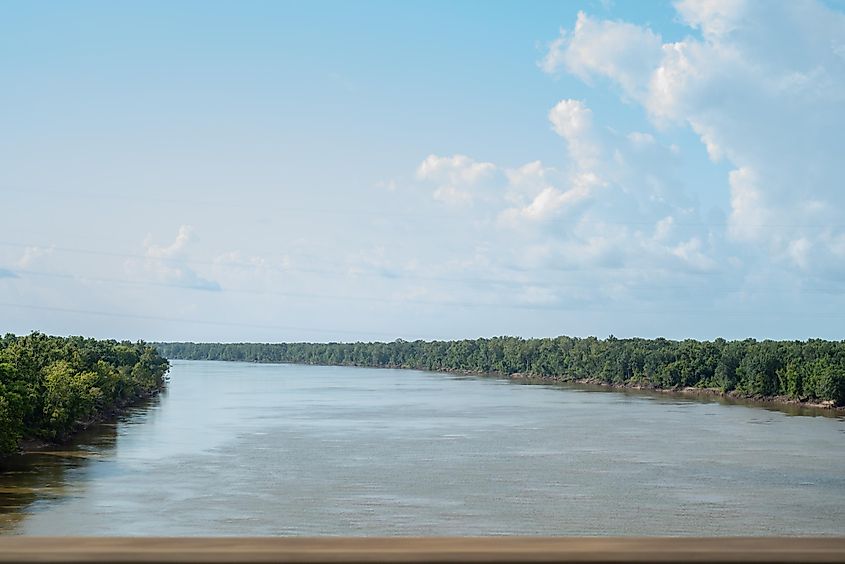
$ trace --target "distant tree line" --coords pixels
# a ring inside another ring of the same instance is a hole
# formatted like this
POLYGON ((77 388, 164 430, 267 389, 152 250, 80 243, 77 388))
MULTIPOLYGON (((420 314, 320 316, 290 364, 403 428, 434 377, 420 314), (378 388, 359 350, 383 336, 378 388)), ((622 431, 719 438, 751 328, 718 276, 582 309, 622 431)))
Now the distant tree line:
POLYGON ((819 340, 797 341, 716 340, 712 341, 652 339, 580 338, 562 336, 557 338, 529 339, 511 337, 450 341, 413 341, 338 343, 223 344, 219 343, 159 343, 155 345, 161 354, 172 359, 242 361, 405 368, 505 375, 521 374, 553 381, 590 381, 607 384, 670 389, 689 387, 714 388, 724 392, 755 397, 781 396, 801 401, 831 402, 835 405, 845 405, 845 342, 819 340))
POLYGON ((61 441, 75 430, 115 410, 156 392, 164 386, 169 363, 151 346, 141 342, 85 339, 81 337, 55 337, 34 333, 26 336, 5 335, 0 341, 0 456, 16 452, 22 439, 61 441))

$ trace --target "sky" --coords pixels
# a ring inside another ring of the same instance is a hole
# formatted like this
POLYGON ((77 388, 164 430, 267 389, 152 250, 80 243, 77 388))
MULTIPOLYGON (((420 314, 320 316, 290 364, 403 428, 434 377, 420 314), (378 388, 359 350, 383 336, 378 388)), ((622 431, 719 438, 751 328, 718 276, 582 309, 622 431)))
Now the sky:
POLYGON ((728 0, 536 2, 205 2, 41 2, 4 0, 0 10, 0 331, 156 341, 269 342, 572 336, 671 338, 844 339, 845 309, 845 2, 806 0, 783 2, 728 0))

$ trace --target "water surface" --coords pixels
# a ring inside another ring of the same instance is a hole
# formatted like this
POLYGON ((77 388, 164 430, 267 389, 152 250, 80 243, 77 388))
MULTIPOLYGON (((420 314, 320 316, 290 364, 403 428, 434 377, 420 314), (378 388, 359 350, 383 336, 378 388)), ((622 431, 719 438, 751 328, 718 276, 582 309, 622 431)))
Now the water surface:
POLYGON ((792 416, 783 412, 690 399, 515 383, 500 380, 401 370, 187 361, 174 361, 169 388, 160 398, 133 409, 115 423, 97 427, 61 449, 15 458, 10 472, 0 475, 0 531, 10 534, 73 535, 473 535, 498 534, 589 535, 845 535, 845 420, 828 417, 792 416))

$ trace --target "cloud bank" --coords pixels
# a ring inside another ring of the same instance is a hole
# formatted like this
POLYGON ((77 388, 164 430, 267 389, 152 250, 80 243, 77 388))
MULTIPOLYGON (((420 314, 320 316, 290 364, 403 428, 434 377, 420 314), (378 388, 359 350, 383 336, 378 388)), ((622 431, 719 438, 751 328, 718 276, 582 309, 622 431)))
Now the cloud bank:
POLYGON ((579 13, 573 26, 551 42, 539 65, 545 73, 569 73, 595 88, 610 86, 624 103, 641 109, 652 128, 647 131, 619 131, 604 124, 586 99, 562 99, 548 111, 549 126, 562 139, 562 158, 551 165, 538 160, 514 166, 486 162, 467 155, 430 156, 418 167, 417 178, 428 182, 434 199, 450 205, 476 204, 468 214, 491 216, 511 249, 511 263, 529 268, 588 271, 567 277, 583 285, 595 280, 594 296, 625 297, 638 284, 683 288, 716 298, 712 276, 735 290, 776 280, 800 288, 814 282, 841 282, 845 271, 845 160, 840 156, 845 120, 845 16, 811 0, 786 3, 755 3, 738 0, 685 0, 674 4, 678 20, 687 27, 688 35, 679 41, 666 41, 649 27, 579 13), (724 209, 702 208, 699 196, 690 189, 680 168, 685 155, 672 139, 690 130, 701 142, 715 170, 728 168, 720 183, 707 188, 724 209), (596 269, 615 269, 611 277, 605 273, 596 269))
POLYGON ((680 20, 690 28, 691 35, 678 42, 665 42, 649 29, 623 22, 597 20, 581 12, 572 31, 563 30, 560 37, 552 43, 541 67, 549 73, 566 71, 594 83, 605 80, 615 84, 624 98, 642 106, 656 128, 688 127, 700 138, 713 162, 726 161, 732 168, 727 179, 730 205, 727 234, 729 241, 758 249, 775 263, 822 275, 831 264, 845 260, 843 223, 845 162, 839 157, 845 114, 845 59, 842 47, 845 40, 845 16, 811 0, 782 3, 686 0, 674 4, 680 20))

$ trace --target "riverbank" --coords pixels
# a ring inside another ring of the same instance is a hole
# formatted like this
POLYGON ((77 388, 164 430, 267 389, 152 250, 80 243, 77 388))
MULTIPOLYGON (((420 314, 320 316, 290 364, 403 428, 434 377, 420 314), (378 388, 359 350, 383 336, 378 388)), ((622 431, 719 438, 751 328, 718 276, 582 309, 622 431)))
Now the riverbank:
POLYGON ((593 391, 616 391, 630 393, 642 393, 685 398, 717 400, 727 404, 774 409, 798 415, 823 415, 837 417, 845 417, 845 406, 837 406, 830 400, 820 402, 806 401, 784 396, 771 396, 744 394, 735 390, 727 392, 717 388, 701 387, 663 388, 636 383, 627 384, 606 382, 596 378, 573 379, 560 376, 550 376, 519 372, 510 374, 464 370, 432 370, 401 366, 375 366, 352 364, 325 364, 315 363, 272 362, 263 364, 284 364, 314 366, 341 366, 395 370, 415 370, 434 373, 442 373, 470 377, 503 379, 530 385, 555 385, 572 386, 593 391))
MULTIPOLYGON (((777 410, 797 415, 845 417, 845 406, 836 406, 831 399, 820 402, 804 401, 786 396, 772 396, 744 394, 735 390, 727 392, 717 388, 707 387, 694 387, 664 388, 637 383, 610 383, 597 378, 586 378, 574 379, 558 375, 552 376, 518 372, 510 374, 490 371, 431 369, 391 365, 373 366, 368 364, 267 361, 249 361, 261 364, 282 364, 312 366, 328 366, 404 370, 414 370, 426 372, 451 374, 461 376, 504 379, 527 384, 576 386, 595 390, 653 394, 686 398, 717 400, 724 403, 777 410)), ((192 360, 175 358, 171 360, 192 360)), ((224 363, 232 361, 217 360, 224 363)))
POLYGON ((81 337, 59 337, 34 333, 24 336, 6 335, 0 339, 0 456, 17 453, 23 440, 29 445, 62 443, 81 430, 110 417, 125 407, 159 392, 166 385, 169 362, 152 347, 143 342, 86 339, 81 337))
POLYGON ((162 386, 137 397, 121 405, 113 407, 84 422, 77 422, 77 426, 63 436, 54 440, 49 440, 33 437, 25 437, 20 440, 17 452, 0 455, 0 471, 4 457, 24 454, 54 449, 70 444, 80 435, 105 423, 112 423, 127 413, 130 408, 137 407, 157 397, 164 391, 166 386, 162 386))
POLYGON ((826 415, 839 417, 845 415, 845 406, 836 406, 832 400, 817 402, 792 398, 785 396, 772 396, 745 394, 735 390, 726 392, 718 388, 706 387, 694 387, 664 388, 638 383, 618 383, 606 382, 597 378, 583 378, 577 379, 556 375, 552 376, 518 372, 509 374, 488 371, 423 369, 403 366, 372 366, 364 364, 333 364, 282 362, 269 364, 296 364, 312 366, 348 366, 358 368, 368 368, 402 370, 419 370, 424 372, 441 373, 472 377, 504 379, 527 384, 576 386, 594 390, 657 394, 665 396, 720 400, 725 403, 776 409, 796 414, 826 415))
POLYGON ((718 388, 702 387, 662 388, 640 384, 626 384, 610 383, 594 378, 570 379, 553 376, 543 376, 519 373, 509 375, 495 374, 477 374, 466 372, 458 372, 461 374, 477 376, 490 376, 528 383, 574 385, 620 391, 650 393, 663 395, 701 399, 715 399, 729 403, 768 408, 774 408, 784 411, 806 410, 812 414, 822 414, 836 416, 845 416, 845 406, 837 406, 830 400, 819 402, 805 401, 785 396, 769 396, 744 394, 735 390, 726 392, 718 388))
POLYGON ((722 390, 741 390, 748 398, 784 398, 822 405, 845 406, 845 341, 828 341, 817 339, 802 341, 715 340, 711 341, 627 338, 563 337, 535 339, 500 337, 443 341, 413 341, 328 343, 155 343, 161 355, 174 359, 301 363, 345 366, 398 367, 426 370, 465 371, 478 374, 491 373, 504 375, 533 374, 551 381, 564 380, 619 384, 626 387, 644 386, 670 390, 715 388, 722 390))

